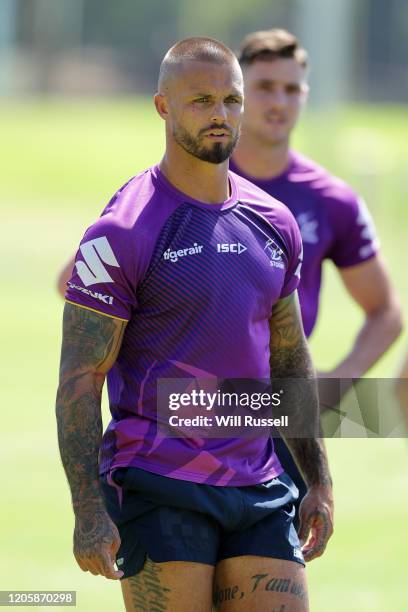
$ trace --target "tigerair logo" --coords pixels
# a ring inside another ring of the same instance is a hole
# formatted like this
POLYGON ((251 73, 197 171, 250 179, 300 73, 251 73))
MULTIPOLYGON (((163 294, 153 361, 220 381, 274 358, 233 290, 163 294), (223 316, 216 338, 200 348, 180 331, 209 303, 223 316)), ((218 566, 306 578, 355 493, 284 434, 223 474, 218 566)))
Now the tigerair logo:
POLYGON ((280 269, 284 269, 284 264, 282 258, 283 252, 275 243, 271 238, 266 243, 264 248, 269 258, 270 262, 270 266, 280 269))
POLYGON ((217 252, 220 253, 235 253, 239 255, 247 250, 247 249, 248 248, 240 243, 218 243, 217 246, 217 252))
POLYGON ((78 275, 86 287, 94 284, 105 283, 113 283, 114 281, 106 269, 103 263, 113 267, 120 267, 118 262, 106 237, 105 236, 83 243, 80 247, 80 251, 85 261, 79 261, 75 264, 78 275))
POLYGON ((77 290, 81 292, 86 295, 99 300, 106 304, 111 305, 113 304, 113 297, 108 295, 105 295, 99 292, 94 292, 90 290, 83 287, 77 285, 69 281, 68 281, 67 285, 68 283, 69 288, 77 290))
POLYGON ((193 255, 200 254, 205 246, 199 245, 195 242, 193 246, 182 249, 174 250, 170 250, 170 248, 165 251, 163 255, 164 260, 171 261, 173 263, 177 262, 180 258, 193 255))

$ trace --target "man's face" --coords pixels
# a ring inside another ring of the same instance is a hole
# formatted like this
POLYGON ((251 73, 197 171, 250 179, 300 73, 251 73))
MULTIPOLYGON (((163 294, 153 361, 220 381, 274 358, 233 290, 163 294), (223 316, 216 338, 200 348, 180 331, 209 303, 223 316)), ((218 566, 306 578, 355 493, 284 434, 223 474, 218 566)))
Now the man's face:
POLYGON ((231 154, 238 140, 243 107, 243 88, 242 75, 238 65, 230 64, 217 64, 205 62, 187 61, 172 79, 166 95, 168 106, 167 122, 169 131, 176 143, 189 153, 200 160, 216 164, 224 162, 231 154))
POLYGON ((278 59, 263 61, 257 61, 244 68, 245 96, 245 110, 242 129, 247 130, 256 138, 272 145, 276 145, 288 142, 290 133, 295 125, 302 107, 307 97, 306 70, 294 59, 278 59))

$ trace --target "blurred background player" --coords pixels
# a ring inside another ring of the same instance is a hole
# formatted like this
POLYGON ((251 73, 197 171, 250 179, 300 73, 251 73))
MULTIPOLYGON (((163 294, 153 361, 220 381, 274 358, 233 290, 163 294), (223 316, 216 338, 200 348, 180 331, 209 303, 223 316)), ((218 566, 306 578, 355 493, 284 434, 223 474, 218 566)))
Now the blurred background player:
MULTIPOLYGON (((307 75, 308 56, 294 35, 281 28, 251 33, 243 40, 238 56, 244 74, 245 92, 245 107, 241 138, 230 162, 230 168, 287 205, 296 218, 302 235, 304 256, 299 295, 305 332, 310 337, 318 315, 323 260, 329 259, 334 263, 349 295, 363 311, 364 320, 349 352, 332 371, 318 373, 320 377, 344 379, 361 377, 380 358, 398 336, 402 328, 400 307, 381 256, 373 222, 364 202, 349 186, 312 160, 290 148, 290 139, 308 95, 307 75)), ((304 486, 290 455, 279 440, 278 453, 292 477, 304 493, 304 486)))

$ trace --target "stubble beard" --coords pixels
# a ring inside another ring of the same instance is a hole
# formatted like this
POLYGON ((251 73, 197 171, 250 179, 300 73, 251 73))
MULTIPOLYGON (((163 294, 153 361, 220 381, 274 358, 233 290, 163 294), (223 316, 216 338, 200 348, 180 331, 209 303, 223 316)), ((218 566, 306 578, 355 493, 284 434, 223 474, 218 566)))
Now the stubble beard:
POLYGON ((194 137, 186 130, 183 127, 179 126, 173 128, 173 136, 175 141, 188 153, 200 160, 203 161, 214 164, 221 164, 229 158, 238 142, 240 134, 238 130, 233 138, 226 144, 216 142, 210 147, 206 147, 201 145, 198 137, 194 137))

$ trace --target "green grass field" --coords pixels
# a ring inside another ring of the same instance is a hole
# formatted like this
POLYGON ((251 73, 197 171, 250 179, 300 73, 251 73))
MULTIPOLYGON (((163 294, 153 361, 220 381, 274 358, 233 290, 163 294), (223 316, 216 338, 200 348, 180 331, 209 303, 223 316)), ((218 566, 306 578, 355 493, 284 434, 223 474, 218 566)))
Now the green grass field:
MULTIPOLYGON (((73 518, 57 447, 53 406, 57 380, 62 305, 54 288, 56 275, 77 244, 86 226, 95 218, 112 193, 131 176, 159 158, 163 147, 162 123, 153 112, 149 101, 130 100, 108 101, 2 103, 2 148, 5 153, 0 168, 2 199, 2 235, 0 253, 3 264, 2 371, 2 503, 0 511, 1 589, 76 590, 79 612, 122 610, 118 585, 79 571, 71 554, 73 518)), ((408 608, 408 592, 406 588, 406 519, 408 503, 407 445, 405 440, 342 439, 327 442, 335 481, 336 530, 325 556, 308 565, 313 612, 405 612, 408 608)), ((406 240, 408 221, 406 169, 408 130, 404 108, 349 108, 324 117, 310 113, 297 133, 296 146, 351 182, 366 198, 376 220, 391 273, 407 314, 408 288, 406 240)), ((347 299, 332 268, 327 265, 321 319, 311 346, 318 366, 327 369, 346 351, 360 322, 360 315, 347 299)), ((373 370, 373 376, 392 377, 408 344, 406 334, 373 370)))

